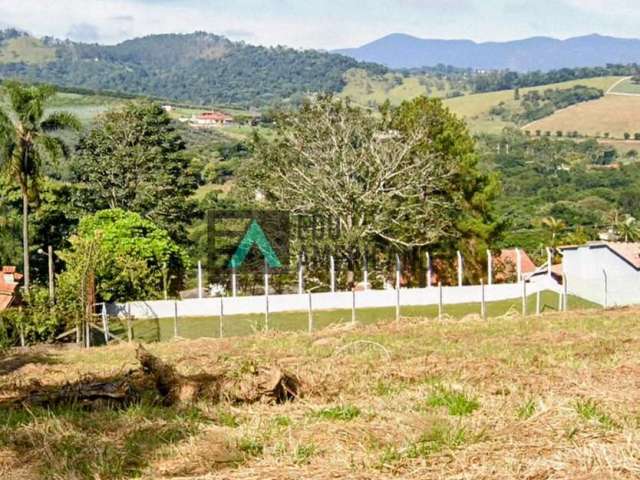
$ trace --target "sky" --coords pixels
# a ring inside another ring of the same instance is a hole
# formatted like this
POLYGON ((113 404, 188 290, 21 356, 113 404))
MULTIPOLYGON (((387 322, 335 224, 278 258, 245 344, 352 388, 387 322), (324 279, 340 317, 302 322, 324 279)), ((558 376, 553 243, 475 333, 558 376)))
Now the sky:
POLYGON ((502 41, 535 36, 548 36, 563 38, 594 33, 624 37, 639 37, 640 13, 637 0, 98 0, 0 0, 0 27, 15 27, 39 36, 47 35, 79 41, 112 44, 130 38, 157 33, 186 33, 198 30, 224 35, 231 39, 264 45, 285 45, 298 48, 334 49, 359 46, 391 33, 407 33, 421 38, 470 39, 477 41, 502 41))

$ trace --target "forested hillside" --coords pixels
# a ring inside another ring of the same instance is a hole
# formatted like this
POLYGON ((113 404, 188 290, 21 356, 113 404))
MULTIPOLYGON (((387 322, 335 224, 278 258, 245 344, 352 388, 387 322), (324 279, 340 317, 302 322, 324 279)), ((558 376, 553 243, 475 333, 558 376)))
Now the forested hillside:
POLYGON ((199 104, 225 103, 252 106, 262 105, 285 99, 294 100, 309 92, 340 92, 345 84, 344 76, 347 71, 357 67, 374 74, 384 74, 387 68, 377 65, 360 63, 344 56, 311 50, 302 51, 284 47, 267 48, 233 42, 223 37, 206 33, 156 35, 130 40, 114 46, 92 45, 67 41, 63 42, 50 38, 37 40, 13 29, 0 34, 0 78, 18 77, 27 80, 51 83, 61 86, 114 91, 187 101, 199 104))

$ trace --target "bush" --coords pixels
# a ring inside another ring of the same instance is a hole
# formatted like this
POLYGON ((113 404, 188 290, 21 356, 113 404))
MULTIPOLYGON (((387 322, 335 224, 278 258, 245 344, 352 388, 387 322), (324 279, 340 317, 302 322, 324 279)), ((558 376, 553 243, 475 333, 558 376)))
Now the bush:
POLYGON ((625 140, 629 140, 631 137, 630 133, 626 132, 624 134, 624 138, 625 140))
POLYGON ((24 300, 21 306, 8 309, 0 315, 0 345, 4 344, 6 346, 18 344, 21 332, 27 343, 52 342, 55 336, 63 331, 66 325, 66 315, 62 306, 58 305, 51 305, 47 289, 35 287, 31 289, 29 298, 24 300))

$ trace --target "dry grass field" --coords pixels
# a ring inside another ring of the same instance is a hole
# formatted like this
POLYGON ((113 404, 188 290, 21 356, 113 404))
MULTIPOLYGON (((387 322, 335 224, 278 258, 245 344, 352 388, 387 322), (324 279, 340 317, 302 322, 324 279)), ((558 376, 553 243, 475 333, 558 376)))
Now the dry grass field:
MULTIPOLYGON (((299 398, 281 404, 197 400, 170 407, 162 406, 150 392, 133 404, 116 409, 105 406, 0 407, 0 479, 109 479, 113 478, 194 479, 389 479, 631 479, 640 477, 640 310, 585 311, 525 318, 514 315, 483 322, 474 315, 460 320, 404 320, 400 322, 328 329, 311 336, 302 333, 150 344, 150 351, 175 366, 181 374, 196 374, 224 369, 231 378, 243 378, 265 365, 276 365, 300 379, 299 398)), ((40 386, 54 386, 107 376, 122 376, 137 366, 132 345, 123 345, 90 350, 44 348, 8 352, 0 361, 0 399, 40 386)))
POLYGON ((557 112, 550 116, 529 125, 525 129, 532 131, 541 130, 542 132, 549 131, 553 134, 558 130, 565 132, 576 131, 583 135, 594 136, 603 136, 607 132, 611 137, 621 139, 626 132, 633 136, 635 132, 640 132, 640 96, 629 96, 607 95, 600 99, 579 104, 557 112))

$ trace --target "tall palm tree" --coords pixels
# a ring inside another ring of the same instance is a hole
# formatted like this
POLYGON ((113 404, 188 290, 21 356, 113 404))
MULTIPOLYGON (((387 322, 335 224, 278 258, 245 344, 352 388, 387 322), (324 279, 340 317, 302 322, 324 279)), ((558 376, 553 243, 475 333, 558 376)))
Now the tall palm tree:
POLYGON ((64 112, 56 112, 46 115, 45 110, 46 101, 56 93, 52 86, 29 86, 13 81, 4 83, 9 102, 9 108, 5 109, 0 108, 0 169, 20 186, 22 197, 22 224, 24 275, 24 283, 27 293, 30 285, 28 225, 29 203, 38 199, 38 184, 42 163, 47 160, 54 161, 68 154, 63 140, 49 134, 62 129, 80 130, 80 122, 74 115, 64 112))

